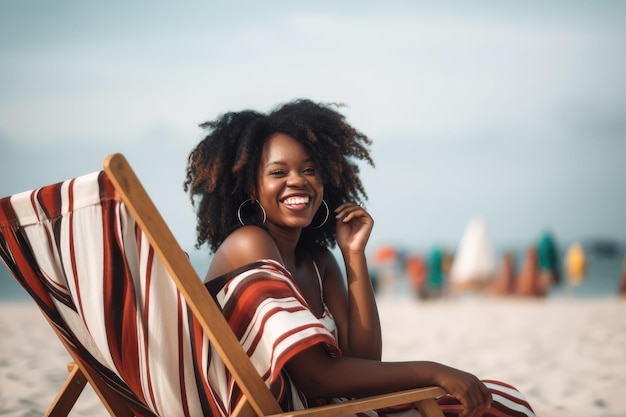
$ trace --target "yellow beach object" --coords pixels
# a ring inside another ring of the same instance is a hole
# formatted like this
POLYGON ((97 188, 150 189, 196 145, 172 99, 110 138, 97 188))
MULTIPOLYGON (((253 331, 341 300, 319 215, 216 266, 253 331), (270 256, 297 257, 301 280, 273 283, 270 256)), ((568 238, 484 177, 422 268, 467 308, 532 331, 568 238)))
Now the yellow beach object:
POLYGON ((568 280, 571 285, 578 285, 584 278, 586 274, 586 258, 584 249, 580 243, 574 242, 568 249, 565 256, 565 267, 568 280))

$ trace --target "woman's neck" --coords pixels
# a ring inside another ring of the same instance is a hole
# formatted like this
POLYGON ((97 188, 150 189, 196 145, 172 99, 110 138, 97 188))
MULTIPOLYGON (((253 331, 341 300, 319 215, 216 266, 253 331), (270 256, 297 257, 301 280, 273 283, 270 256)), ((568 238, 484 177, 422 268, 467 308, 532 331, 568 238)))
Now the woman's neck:
POLYGON ((301 234, 301 230, 289 230, 277 229, 269 231, 275 242, 280 253, 285 266, 290 271, 296 267, 297 261, 296 251, 301 234))

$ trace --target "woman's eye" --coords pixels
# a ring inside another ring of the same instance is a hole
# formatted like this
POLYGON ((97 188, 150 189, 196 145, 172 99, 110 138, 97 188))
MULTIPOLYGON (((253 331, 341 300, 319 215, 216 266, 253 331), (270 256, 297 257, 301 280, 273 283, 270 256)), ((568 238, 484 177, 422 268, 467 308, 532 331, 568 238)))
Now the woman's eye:
POLYGON ((284 171, 280 170, 274 170, 269 173, 270 176, 282 176, 286 173, 284 171))
POLYGON ((316 172, 315 168, 313 167, 307 167, 309 168, 305 168, 304 171, 307 174, 315 174, 316 172))

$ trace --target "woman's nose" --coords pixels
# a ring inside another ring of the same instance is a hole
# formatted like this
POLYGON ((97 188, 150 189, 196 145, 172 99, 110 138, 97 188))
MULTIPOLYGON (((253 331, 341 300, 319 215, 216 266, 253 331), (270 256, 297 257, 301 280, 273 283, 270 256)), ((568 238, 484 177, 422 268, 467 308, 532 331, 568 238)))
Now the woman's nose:
POLYGON ((307 180, 304 174, 295 172, 296 173, 291 173, 288 178, 288 185, 293 186, 301 187, 307 184, 307 180))

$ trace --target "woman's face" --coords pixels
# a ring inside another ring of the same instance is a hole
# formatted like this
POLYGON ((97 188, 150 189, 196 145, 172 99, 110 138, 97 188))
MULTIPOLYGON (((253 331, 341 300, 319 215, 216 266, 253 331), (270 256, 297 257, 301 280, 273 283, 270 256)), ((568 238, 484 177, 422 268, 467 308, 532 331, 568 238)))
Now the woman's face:
POLYGON ((323 186, 317 168, 304 147, 291 136, 281 133, 277 133, 270 137, 264 146, 257 181, 257 198, 267 213, 267 222, 269 227, 276 226, 280 228, 303 228, 309 225, 321 204, 323 197, 323 186))

